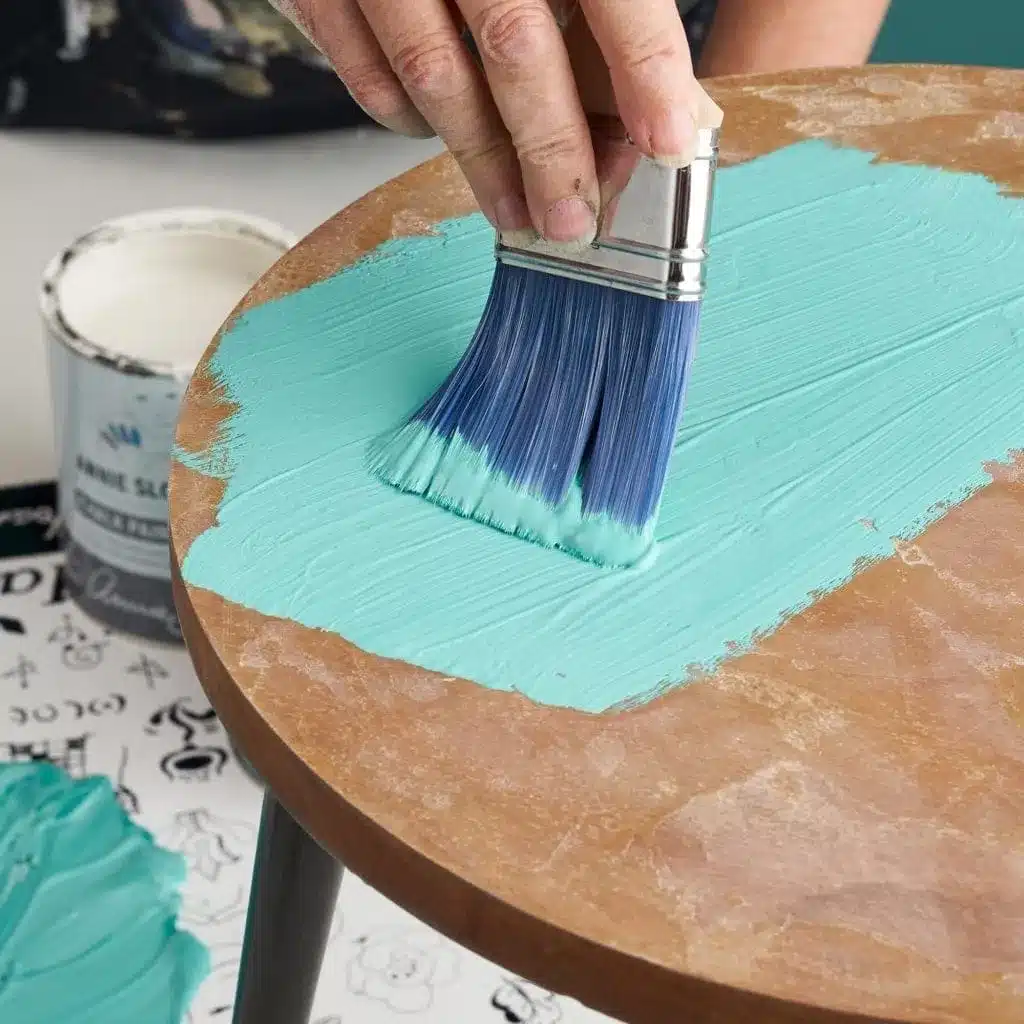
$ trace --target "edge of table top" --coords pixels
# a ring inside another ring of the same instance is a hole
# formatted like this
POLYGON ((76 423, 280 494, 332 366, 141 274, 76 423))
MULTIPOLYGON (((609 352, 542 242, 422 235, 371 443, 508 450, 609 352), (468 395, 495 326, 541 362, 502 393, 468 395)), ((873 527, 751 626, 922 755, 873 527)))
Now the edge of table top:
MULTIPOLYGON (((1019 727, 1024 721, 1024 694, 979 665, 944 664, 937 694, 905 692, 935 632, 913 609, 931 609, 941 622, 1024 661, 1024 640, 1008 641, 1021 616, 1008 602, 979 616, 959 589, 935 583, 942 574, 968 585, 982 573, 1009 593, 1024 567, 1024 463, 992 468, 994 481, 883 562, 876 563, 709 677, 627 712, 595 717, 537 706, 514 694, 500 694, 360 652, 339 637, 262 616, 181 582, 178 562, 196 535, 214 525, 223 483, 176 462, 172 468, 172 538, 176 595, 189 648, 212 703, 257 768, 305 827, 373 886, 465 945, 539 982, 630 1021, 694 1020, 763 1022, 873 1020, 1010 1022, 1022 1013, 1024 985, 937 966, 910 948, 876 941, 865 933, 810 929, 781 950, 766 936, 756 970, 733 963, 758 952, 757 937, 745 936, 742 954, 717 935, 698 954, 637 896, 637 880, 613 845, 622 835, 600 802, 627 800, 626 790, 671 779, 670 757, 651 742, 660 733, 684 742, 736 727, 742 716, 748 743, 778 743, 788 729, 823 747, 829 786, 841 777, 847 756, 822 728, 821 715, 838 711, 856 732, 886 731, 887 757, 918 741, 914 721, 942 723, 954 710, 947 675, 992 717, 994 699, 1019 727), (473 794, 456 794, 445 817, 464 822, 459 850, 429 834, 438 817, 408 794, 388 792, 378 710, 385 707, 389 727, 432 779, 468 769, 480 776, 473 794), (531 796, 529 774, 554 749, 564 778, 530 808, 534 847, 496 851, 486 826, 531 796), (573 869, 542 867, 556 845, 546 830, 568 806, 591 819, 603 838, 573 869), (895 627, 906 642, 888 662, 866 649, 837 670, 833 658, 838 637, 895 627), (436 737, 454 736, 470 722, 494 722, 494 735, 480 737, 470 764, 447 758, 436 737), (837 966, 822 965, 822 949, 897 989, 901 976, 918 981, 895 994, 857 992, 837 966), (524 767, 496 788, 499 764, 484 748, 512 737, 524 767), (625 753, 650 763, 630 780, 601 779, 601 766, 625 753), (375 750, 382 763, 354 765, 330 727, 344 715, 348 750, 375 750), (609 863, 621 869, 621 891, 598 897, 588 883, 608 876, 609 863), (582 771, 600 782, 582 807, 572 783, 582 771), (624 939, 620 926, 635 917, 655 926, 624 939), (944 1004, 936 1007, 931 993, 945 990, 944 1004), (819 1007, 802 1002, 813 988, 819 1007)), ((932 164, 989 176, 1011 195, 1024 194, 1024 133, 1013 129, 1024 110, 1024 73, 986 69, 875 66, 712 81, 708 85, 729 116, 722 163, 740 162, 811 136, 878 152, 879 159, 932 164)), ((312 284, 390 237, 428 232, 437 220, 475 209, 470 194, 451 162, 441 157, 378 189, 315 231, 260 281, 236 311, 312 284)), ((984 759, 949 736, 957 765, 932 765, 926 791, 938 797, 973 772, 990 787, 1024 783, 1011 739, 984 759)), ((208 451, 231 412, 203 363, 194 378, 178 433, 178 446, 193 454, 208 451)), ((897 815, 901 797, 872 778, 865 793, 833 795, 858 822, 869 805, 897 815)), ((703 767, 692 791, 728 784, 756 767, 740 750, 703 767)), ((815 785, 796 755, 772 786, 815 785)), ((891 892, 892 912, 909 929, 914 911, 891 892)), ((699 873, 699 852, 668 846, 670 852, 699 873)), ((969 820, 968 800, 943 825, 960 828, 969 820)), ((908 871, 921 851, 898 849, 908 871)), ((716 881, 725 899, 736 877, 716 881)))

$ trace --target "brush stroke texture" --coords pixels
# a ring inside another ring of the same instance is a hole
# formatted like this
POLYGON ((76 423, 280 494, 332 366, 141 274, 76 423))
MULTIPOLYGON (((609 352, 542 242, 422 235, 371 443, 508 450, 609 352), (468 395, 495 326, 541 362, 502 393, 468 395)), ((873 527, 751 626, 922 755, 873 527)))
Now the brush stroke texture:
POLYGON ((657 516, 695 346, 700 303, 667 301, 498 263, 478 330, 454 372, 409 422, 373 441, 368 454, 368 468, 385 482, 508 533, 562 550, 601 566, 630 567, 646 556, 654 542, 657 516))
POLYGON ((148 833, 131 822, 119 805, 107 779, 75 781, 50 763, 0 765, 0 1022, 14 1024, 179 1024, 209 966, 208 953, 196 938, 176 928, 180 884, 185 880, 184 859, 157 847, 148 833))
POLYGON ((603 570, 506 536, 379 484, 363 465, 367 442, 420 407, 458 360, 480 316, 492 272, 491 233, 480 217, 452 221, 436 236, 396 241, 336 277, 246 313, 221 340, 211 368, 238 407, 212 460, 228 480, 217 524, 194 541, 183 567, 186 581, 262 612, 337 632, 366 650, 553 704, 594 712, 646 699, 713 664, 851 576, 860 559, 889 556, 895 537, 909 538, 988 479, 982 465, 1024 445, 1024 209, 981 177, 875 162, 870 154, 809 141, 720 173, 700 349, 662 507, 654 555, 630 570, 603 570))

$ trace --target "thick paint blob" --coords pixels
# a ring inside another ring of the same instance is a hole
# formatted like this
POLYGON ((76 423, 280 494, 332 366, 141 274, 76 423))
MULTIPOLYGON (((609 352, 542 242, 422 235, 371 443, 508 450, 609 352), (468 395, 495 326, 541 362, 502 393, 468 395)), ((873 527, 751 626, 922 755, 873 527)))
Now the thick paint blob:
POLYGON ((179 1024, 208 967, 208 954, 198 940, 175 928, 179 887, 186 873, 183 858, 156 847, 150 835, 127 819, 106 779, 74 781, 58 768, 46 763, 0 765, 0 1021, 11 1024, 179 1024))
POLYGON ((414 413, 456 363, 479 318, 492 273, 491 232, 480 217, 449 222, 434 236, 397 241, 331 279, 248 312, 221 341, 211 368, 237 407, 218 450, 190 464, 218 470, 228 481, 216 524, 194 542, 183 566, 187 581, 261 612, 337 632, 365 650, 551 703, 592 711, 644 699, 686 679, 691 665, 709 666, 812 600, 810 594, 844 583, 861 559, 892 554, 893 538, 911 536, 987 480, 982 464, 1024 444, 1024 203, 1001 196, 987 179, 926 168, 873 163, 873 155, 810 141, 720 173, 700 345, 651 556, 630 570, 605 570, 495 531, 380 484, 364 467, 367 442, 414 413))

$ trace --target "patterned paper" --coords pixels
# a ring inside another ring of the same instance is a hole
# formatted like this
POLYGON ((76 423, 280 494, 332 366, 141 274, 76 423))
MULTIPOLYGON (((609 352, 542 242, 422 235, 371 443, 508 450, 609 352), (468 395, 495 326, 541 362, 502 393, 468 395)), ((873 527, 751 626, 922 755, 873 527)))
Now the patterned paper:
MULTIPOLYGON (((53 760, 75 777, 101 773, 112 779, 123 807, 163 845, 184 855, 189 871, 178 922, 210 947, 213 968, 190 1010, 187 1024, 228 1024, 233 1002, 262 794, 240 767, 182 649, 149 645, 112 633, 86 617, 68 600, 63 588, 62 557, 56 546, 53 485, 0 490, 0 761, 53 760)), ((606 1019, 496 967, 434 932, 348 873, 344 880, 316 1001, 313 1024, 384 1024, 407 1021, 429 1024, 593 1024, 606 1019)))

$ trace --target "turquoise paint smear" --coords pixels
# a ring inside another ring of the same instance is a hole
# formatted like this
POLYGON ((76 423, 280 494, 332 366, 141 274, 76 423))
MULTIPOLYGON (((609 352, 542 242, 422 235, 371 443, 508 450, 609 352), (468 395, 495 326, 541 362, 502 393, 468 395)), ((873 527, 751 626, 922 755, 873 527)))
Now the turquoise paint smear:
POLYGON ((11 1024, 178 1024, 209 967, 208 954, 198 940, 174 927, 179 903, 178 888, 186 876, 184 858, 156 847, 150 835, 127 819, 106 779, 75 781, 51 764, 0 765, 0 1021, 11 1024))
POLYGON ((233 471, 233 467, 230 460, 230 451, 223 447, 211 449, 200 453, 192 452, 176 444, 172 448, 172 458, 188 468, 207 476, 218 479, 228 479, 233 471))
POLYGON ((1024 208, 981 177, 874 162, 871 154, 809 141, 719 174, 708 292, 690 393, 664 498, 653 557, 631 570, 603 570, 468 521, 373 480, 363 464, 367 442, 408 417, 442 381, 466 345, 481 311, 492 271, 491 234, 481 217, 451 221, 435 236, 400 240, 329 280, 245 313, 221 341, 211 367, 238 410, 229 421, 217 464, 232 466, 216 525, 195 540, 182 567, 187 581, 266 614, 337 632, 366 650, 549 703, 595 712, 649 697, 686 679, 692 665, 710 666, 851 576, 860 559, 891 555, 893 537, 909 537, 988 480, 982 464, 1024 446, 1024 208))

